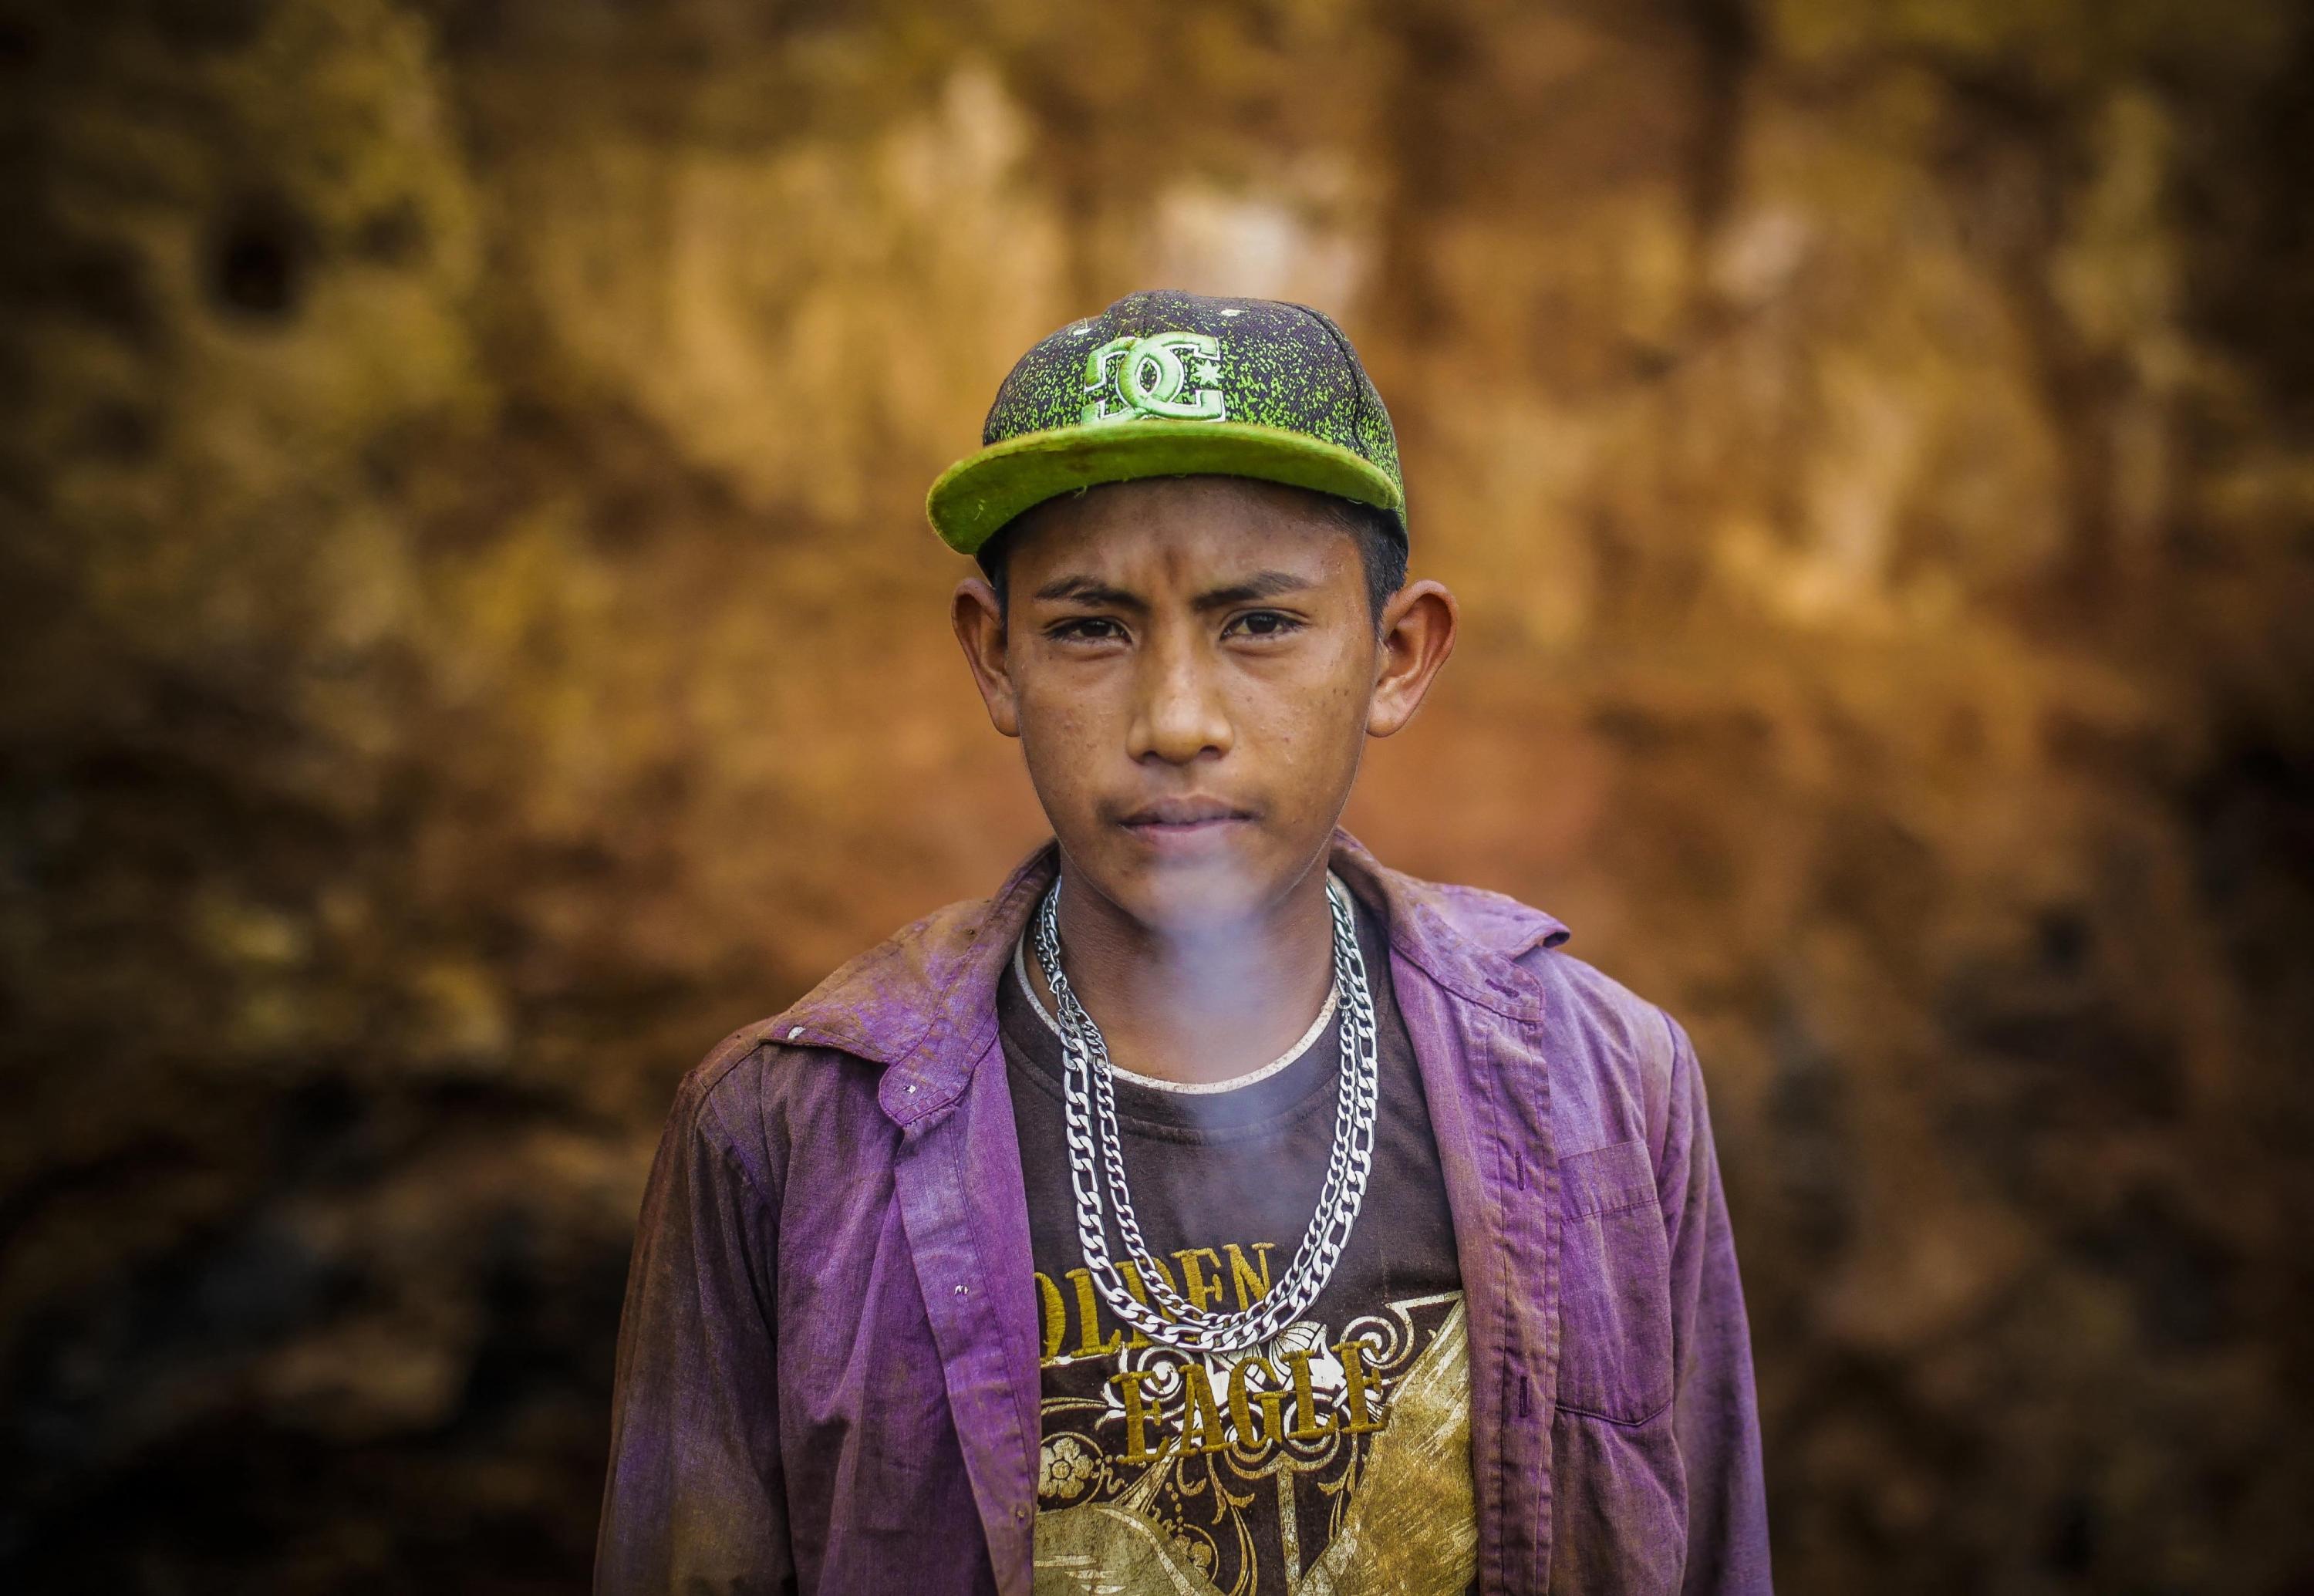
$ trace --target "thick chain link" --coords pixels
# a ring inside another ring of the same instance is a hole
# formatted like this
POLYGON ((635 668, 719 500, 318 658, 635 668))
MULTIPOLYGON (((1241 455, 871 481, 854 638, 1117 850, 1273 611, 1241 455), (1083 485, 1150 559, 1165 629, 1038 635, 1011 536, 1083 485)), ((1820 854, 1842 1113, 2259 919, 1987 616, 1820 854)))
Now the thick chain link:
POLYGON ((1329 875, 1326 887, 1333 921, 1336 995, 1341 1000, 1342 1054, 1335 1136, 1317 1209, 1286 1273, 1259 1301, 1233 1313, 1209 1313, 1181 1296, 1147 1250, 1127 1189, 1108 1054, 1099 1028, 1078 1002, 1061 966, 1057 924, 1058 879, 1042 902, 1034 941, 1038 958, 1056 1001, 1064 1051, 1064 1100, 1069 1162, 1080 1244, 1091 1277, 1113 1312, 1144 1336, 1179 1349, 1206 1353, 1238 1352, 1259 1345, 1300 1318, 1323 1289, 1343 1250, 1360 1207, 1372 1165, 1378 1098, 1378 1054, 1373 1007, 1346 892, 1329 875), (1128 1289, 1108 1248, 1105 1209, 1113 1209, 1124 1253, 1149 1299, 1146 1302, 1128 1289))

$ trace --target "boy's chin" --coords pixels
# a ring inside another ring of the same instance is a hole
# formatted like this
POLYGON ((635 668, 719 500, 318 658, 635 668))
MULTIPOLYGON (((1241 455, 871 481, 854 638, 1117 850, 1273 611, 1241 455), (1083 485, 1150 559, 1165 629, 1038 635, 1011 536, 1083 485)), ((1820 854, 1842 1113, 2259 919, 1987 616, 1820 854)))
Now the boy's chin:
POLYGON ((1271 879, 1266 849, 1229 849, 1174 857, 1129 848, 1091 867, 1096 889, 1148 930, 1169 935, 1190 934, 1242 922, 1256 916, 1275 899, 1284 884, 1271 879))

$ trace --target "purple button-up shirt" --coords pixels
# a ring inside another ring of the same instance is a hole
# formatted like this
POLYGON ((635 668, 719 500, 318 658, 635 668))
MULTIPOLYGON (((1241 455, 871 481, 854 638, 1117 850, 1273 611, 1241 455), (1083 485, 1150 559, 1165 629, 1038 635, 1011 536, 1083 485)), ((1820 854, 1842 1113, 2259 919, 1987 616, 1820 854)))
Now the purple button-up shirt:
MULTIPOLYGON (((623 1324, 596 1588, 598 1592, 1029 1592, 1039 1432, 1039 1342, 1029 1224, 995 1008, 1000 974, 1056 865, 1048 842, 993 898, 943 909, 846 966, 790 1010, 729 1037, 683 1083, 646 1191, 623 1324)), ((1387 904, 1394 991, 1419 1067, 1452 1207, 1468 1318, 1479 1579, 1485 1592, 1764 1592, 1771 1588, 1748 1332, 1699 1069, 1685 1033, 1667 1015, 1557 948, 1568 934, 1554 919, 1495 893, 1424 882, 1388 869, 1338 831, 1332 865, 1387 904)))

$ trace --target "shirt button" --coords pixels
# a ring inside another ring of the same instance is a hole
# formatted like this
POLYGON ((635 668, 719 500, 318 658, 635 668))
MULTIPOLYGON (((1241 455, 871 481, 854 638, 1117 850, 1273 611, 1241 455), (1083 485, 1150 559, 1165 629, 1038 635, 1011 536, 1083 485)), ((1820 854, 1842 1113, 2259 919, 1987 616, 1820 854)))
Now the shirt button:
POLYGON ((916 1085, 912 1083, 905 1088, 906 1094, 911 1095, 915 1094, 918 1089, 916 1085))
POLYGON ((968 1295, 968 1287, 964 1284, 958 1284, 954 1287, 954 1294, 960 1298, 968 1295))
POLYGON ((804 1032, 804 1027, 799 1025, 790 1027, 787 1035, 789 1040, 792 1041, 800 1037, 804 1032))

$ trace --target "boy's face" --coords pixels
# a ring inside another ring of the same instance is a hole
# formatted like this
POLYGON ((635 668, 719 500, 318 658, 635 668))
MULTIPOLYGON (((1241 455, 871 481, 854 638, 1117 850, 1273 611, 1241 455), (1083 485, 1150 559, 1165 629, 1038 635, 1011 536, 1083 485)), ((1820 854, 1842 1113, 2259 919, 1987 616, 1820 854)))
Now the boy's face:
POLYGON ((1029 772, 1073 872, 1144 927, 1182 930, 1254 914, 1285 893, 1321 860, 1356 775, 1365 737, 1391 734, 1409 719, 1453 644, 1453 601, 1437 583, 1412 583, 1392 597, 1376 625, 1357 541, 1312 494, 1241 479, 1193 476, 1107 485, 1038 507, 1018 530, 1006 569, 1010 615, 978 578, 959 586, 953 608, 957 630, 997 729, 1022 739, 1029 772))

